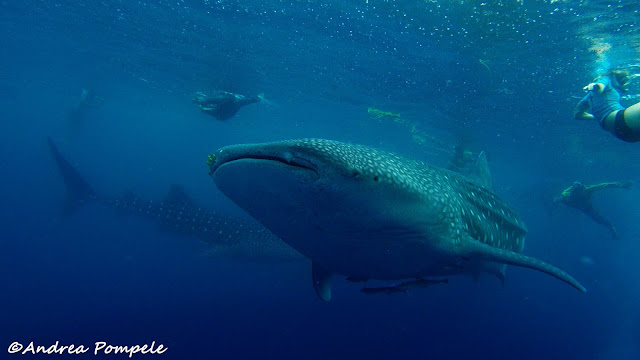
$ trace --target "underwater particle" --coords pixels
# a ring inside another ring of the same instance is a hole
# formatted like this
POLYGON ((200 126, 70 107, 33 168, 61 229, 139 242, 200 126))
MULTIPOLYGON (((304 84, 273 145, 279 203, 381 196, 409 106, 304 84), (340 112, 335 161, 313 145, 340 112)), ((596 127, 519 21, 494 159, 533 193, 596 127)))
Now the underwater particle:
POLYGON ((588 256, 582 256, 580 257, 580 261, 583 265, 587 266, 591 266, 594 265, 594 262, 592 258, 588 256))

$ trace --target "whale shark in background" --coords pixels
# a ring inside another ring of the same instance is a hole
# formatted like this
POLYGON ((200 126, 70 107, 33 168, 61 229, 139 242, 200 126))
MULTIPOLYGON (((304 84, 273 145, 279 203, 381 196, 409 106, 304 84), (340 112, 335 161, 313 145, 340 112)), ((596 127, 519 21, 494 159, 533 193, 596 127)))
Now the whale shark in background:
POLYGON ((319 139, 303 139, 268 143, 235 145, 222 148, 210 156, 210 174, 218 188, 229 198, 311 261, 314 288, 321 299, 328 301, 331 297, 330 278, 335 273, 357 280, 399 280, 467 274, 476 277, 482 273, 491 273, 503 279, 506 264, 530 268, 549 274, 584 292, 585 288, 565 272, 540 260, 522 254, 526 229, 521 218, 484 184, 472 180, 460 174, 369 147, 319 139))
POLYGON ((77 171, 63 156, 51 138, 47 138, 49 150, 64 181, 67 195, 63 211, 68 214, 88 202, 95 201, 114 207, 126 213, 138 214, 155 220, 162 230, 194 237, 209 245, 207 255, 259 262, 275 263, 302 260, 302 256, 254 220, 237 218, 213 210, 200 207, 192 201, 181 187, 172 185, 168 194, 163 201, 154 201, 141 199, 132 192, 125 192, 121 197, 109 198, 99 196, 77 171))

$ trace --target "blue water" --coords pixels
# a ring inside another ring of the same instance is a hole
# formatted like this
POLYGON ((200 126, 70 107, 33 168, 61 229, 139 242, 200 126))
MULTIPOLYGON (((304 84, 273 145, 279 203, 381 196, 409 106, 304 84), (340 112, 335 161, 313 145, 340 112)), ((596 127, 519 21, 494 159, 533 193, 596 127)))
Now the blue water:
MULTIPOLYGON (((594 124, 571 120, 571 110, 599 69, 626 65, 635 74, 640 72, 639 5, 634 1, 387 1, 379 0, 305 1, 250 0, 94 1, 4 0, 0 2, 0 288, 0 358, 23 358, 6 350, 12 342, 93 346, 97 340, 114 345, 163 344, 170 349, 162 355, 133 355, 137 357, 165 359, 330 359, 379 358, 420 359, 640 359, 640 230, 638 226, 640 190, 612 190, 595 195, 595 206, 615 223, 621 238, 613 241, 605 229, 571 208, 549 207, 547 200, 577 179, 586 182, 640 180, 640 154, 637 145, 620 142, 594 124), (61 212, 66 190, 44 141, 50 135, 86 179, 102 196, 116 196, 129 189, 143 198, 161 200, 173 183, 181 184, 199 204, 239 217, 246 216, 214 187, 204 164, 207 154, 224 145, 302 137, 319 137, 366 144, 445 166, 456 142, 467 141, 474 152, 487 151, 497 193, 522 215, 529 229, 525 252, 559 266, 580 280, 590 290, 585 295, 542 273, 510 267, 504 288, 493 276, 452 278, 449 284, 397 296, 367 296, 359 293, 360 285, 335 278, 332 302, 324 303, 314 296, 308 263, 264 264, 204 256, 207 246, 192 238, 163 231, 152 220, 120 213, 104 205, 88 204, 67 217, 61 212), (218 122, 190 103, 195 92, 222 89, 250 95, 262 93, 270 102, 245 107, 230 121, 218 122), (103 105, 86 110, 81 127, 69 127, 68 116, 84 87, 104 98, 103 105), (400 114, 403 122, 370 117, 368 106, 400 114), (425 141, 416 141, 414 134, 428 134, 425 141)), ((122 355, 37 355, 41 358, 126 358, 122 355)), ((637 103, 640 85, 636 78, 623 104, 637 103)))

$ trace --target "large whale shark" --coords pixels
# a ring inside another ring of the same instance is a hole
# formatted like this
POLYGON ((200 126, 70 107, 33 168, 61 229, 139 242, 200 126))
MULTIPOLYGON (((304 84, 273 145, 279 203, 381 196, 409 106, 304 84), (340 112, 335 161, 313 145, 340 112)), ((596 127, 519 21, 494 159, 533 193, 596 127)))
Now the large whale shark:
POLYGON ((195 238, 209 245, 206 254, 213 257, 231 258, 236 260, 263 263, 276 263, 302 260, 302 256, 254 220, 235 217, 210 208, 201 207, 189 197, 181 186, 172 185, 166 197, 161 201, 154 201, 141 198, 129 190, 120 196, 110 197, 97 194, 90 185, 62 154, 51 138, 47 138, 48 147, 65 184, 67 197, 63 210, 67 214, 73 212, 79 207, 89 202, 98 202, 117 209, 122 213, 139 215, 155 221, 163 231, 195 238))
POLYGON ((505 265, 509 264, 538 270, 553 276, 584 292, 585 288, 565 272, 540 260, 522 254, 526 229, 518 215, 487 187, 460 174, 387 152, 365 146, 320 139, 301 139, 267 143, 234 145, 221 148, 210 156, 210 174, 218 188, 229 198, 287 243, 311 260, 314 288, 321 299, 329 300, 331 296, 330 279, 334 272, 358 280, 395 280, 468 274, 476 277, 481 273, 490 273, 503 278, 505 265))

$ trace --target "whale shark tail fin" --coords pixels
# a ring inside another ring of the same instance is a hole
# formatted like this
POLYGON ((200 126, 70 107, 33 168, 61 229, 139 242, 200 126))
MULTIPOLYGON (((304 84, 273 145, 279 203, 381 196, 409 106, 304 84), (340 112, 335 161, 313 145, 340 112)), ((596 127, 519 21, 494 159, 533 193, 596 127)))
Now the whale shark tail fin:
POLYGON ((467 253, 469 257, 479 258, 499 263, 534 269, 552 276, 570 285, 584 293, 587 289, 566 272, 552 265, 546 263, 541 260, 519 253, 503 249, 493 247, 479 242, 473 239, 467 239, 464 244, 467 253))
POLYGON ((66 188, 67 198, 63 207, 63 213, 66 215, 73 213, 78 207, 91 200, 96 198, 95 192, 68 160, 66 160, 50 137, 47 137, 47 141, 50 152, 63 179, 66 188))

